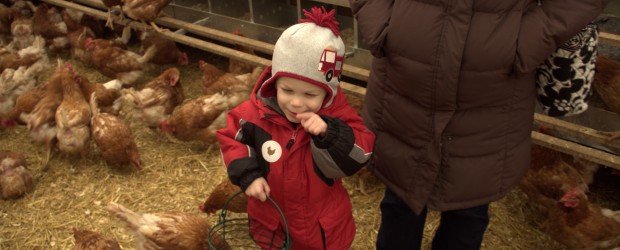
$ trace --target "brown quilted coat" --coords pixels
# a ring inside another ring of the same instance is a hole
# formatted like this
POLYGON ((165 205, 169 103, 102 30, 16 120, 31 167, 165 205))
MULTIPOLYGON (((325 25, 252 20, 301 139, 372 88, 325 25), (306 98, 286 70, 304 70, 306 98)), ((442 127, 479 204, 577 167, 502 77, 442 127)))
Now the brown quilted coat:
POLYGON ((366 125, 377 134, 372 171, 379 178, 418 214, 424 206, 441 211, 473 207, 500 199, 517 183, 527 170, 530 159, 531 131, 535 101, 534 69, 560 44, 567 40, 601 13, 608 0, 543 0, 541 6, 534 0, 350 0, 353 12, 359 23, 360 31, 374 56, 363 112, 366 125))

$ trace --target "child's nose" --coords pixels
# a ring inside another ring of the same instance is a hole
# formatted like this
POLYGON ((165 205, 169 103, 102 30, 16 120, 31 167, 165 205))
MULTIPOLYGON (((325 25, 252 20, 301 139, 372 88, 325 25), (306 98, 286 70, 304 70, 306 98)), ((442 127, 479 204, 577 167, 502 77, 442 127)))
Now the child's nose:
POLYGON ((291 105, 295 107, 299 107, 302 106, 302 102, 300 98, 296 97, 293 97, 291 100, 291 105))

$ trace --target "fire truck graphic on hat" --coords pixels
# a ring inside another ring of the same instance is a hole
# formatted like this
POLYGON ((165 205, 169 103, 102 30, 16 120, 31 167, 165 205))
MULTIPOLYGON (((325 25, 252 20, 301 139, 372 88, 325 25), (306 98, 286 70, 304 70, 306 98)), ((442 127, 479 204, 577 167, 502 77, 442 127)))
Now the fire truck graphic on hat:
POLYGON ((336 51, 327 47, 323 52, 320 60, 318 70, 323 72, 326 81, 329 82, 335 77, 339 80, 341 75, 344 57, 342 56, 338 56, 336 51))

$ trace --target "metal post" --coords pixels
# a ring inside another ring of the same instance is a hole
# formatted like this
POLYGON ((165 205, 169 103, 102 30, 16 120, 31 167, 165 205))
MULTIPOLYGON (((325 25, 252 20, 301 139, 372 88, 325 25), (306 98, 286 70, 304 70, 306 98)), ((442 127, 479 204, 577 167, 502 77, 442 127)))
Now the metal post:
POLYGON ((302 18, 301 13, 301 0, 297 0, 296 2, 297 8, 297 18, 298 20, 302 18))
POLYGON ((254 15, 253 0, 248 0, 249 4, 250 18, 250 22, 253 23, 254 23, 254 15))

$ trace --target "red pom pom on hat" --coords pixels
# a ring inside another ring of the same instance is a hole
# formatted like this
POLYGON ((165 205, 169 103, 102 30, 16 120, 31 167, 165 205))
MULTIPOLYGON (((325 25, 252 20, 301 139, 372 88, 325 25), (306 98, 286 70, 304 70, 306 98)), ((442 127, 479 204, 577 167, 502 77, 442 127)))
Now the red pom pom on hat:
POLYGON ((299 23, 310 22, 314 22, 316 25, 328 28, 333 32, 336 37, 340 36, 339 35, 339 24, 335 17, 335 13, 334 9, 328 12, 326 10, 324 6, 320 8, 316 7, 311 7, 311 11, 303 10, 306 19, 301 19, 298 21, 299 23))

